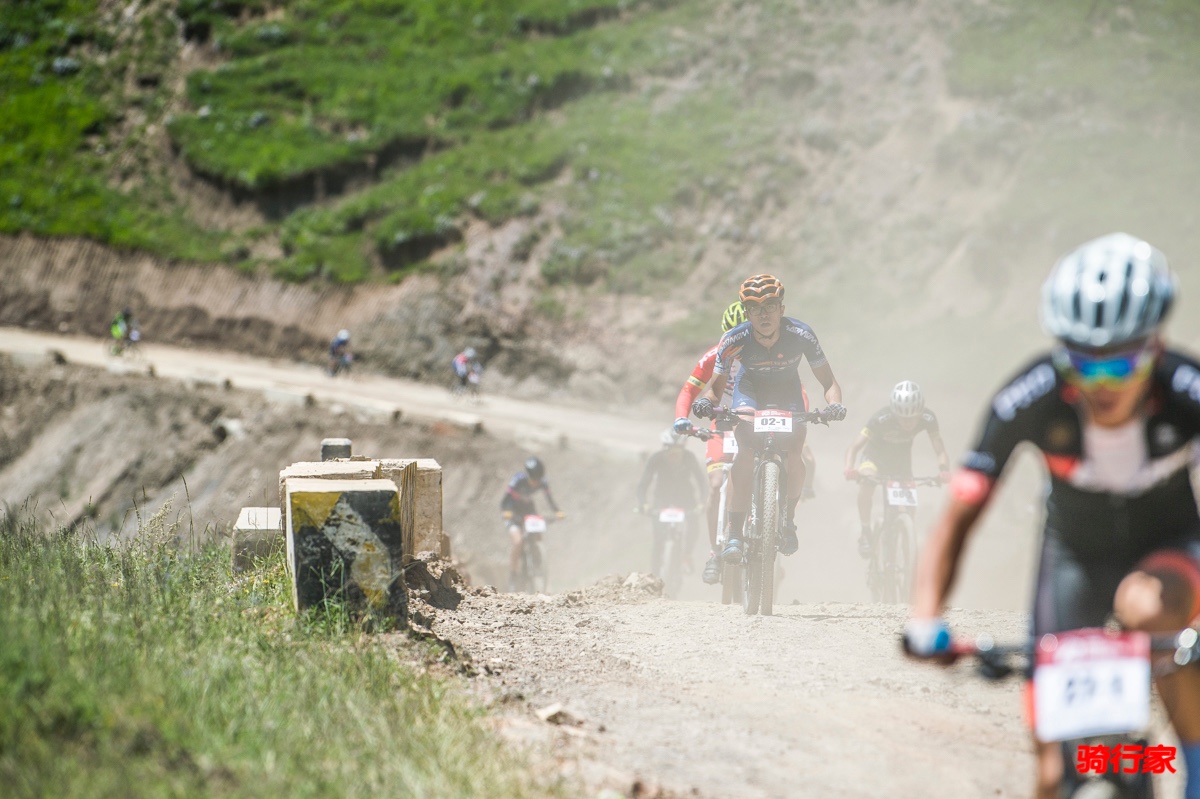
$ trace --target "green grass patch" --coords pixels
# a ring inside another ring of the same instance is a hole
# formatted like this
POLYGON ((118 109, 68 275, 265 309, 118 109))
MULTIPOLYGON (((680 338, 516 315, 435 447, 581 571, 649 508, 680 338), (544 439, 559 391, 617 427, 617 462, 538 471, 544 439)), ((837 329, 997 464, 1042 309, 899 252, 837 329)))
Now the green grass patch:
POLYGON ((66 530, 42 531, 28 517, 8 507, 0 518, 0 717, 0 776, 7 797, 394 796, 462 797, 547 795, 486 732, 477 713, 440 680, 391 660, 338 605, 296 618, 281 555, 269 559, 248 574, 230 575, 227 550, 210 545, 191 555, 177 548, 175 527, 164 513, 146 521, 136 542, 99 545, 66 530))

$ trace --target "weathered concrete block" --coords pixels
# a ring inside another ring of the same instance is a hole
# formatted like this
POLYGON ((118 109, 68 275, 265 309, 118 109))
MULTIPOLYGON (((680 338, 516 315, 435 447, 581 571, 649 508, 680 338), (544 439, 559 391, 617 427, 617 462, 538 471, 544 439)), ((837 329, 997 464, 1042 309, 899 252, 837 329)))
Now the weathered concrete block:
POLYGON ((407 596, 402 565, 403 541, 398 487, 389 479, 345 480, 288 478, 285 485, 288 559, 292 565, 294 606, 299 610, 318 605, 327 598, 340 598, 355 606, 383 611, 407 623, 407 596))
POLYGON ((290 478, 349 479, 362 480, 375 478, 378 464, 376 461, 365 460, 361 461, 302 462, 293 464, 282 470, 279 477, 279 507, 286 512, 286 502, 285 481, 290 478))
POLYGON ((448 540, 443 535, 442 467, 435 459, 379 459, 375 477, 383 479, 391 479, 401 487, 401 502, 403 507, 410 508, 413 516, 412 539, 406 553, 411 556, 424 551, 434 552, 442 557, 450 557, 448 540))
POLYGON ((255 559, 269 556, 275 547, 283 544, 283 530, 281 509, 272 507, 247 507, 241 509, 238 519, 233 528, 232 549, 232 567, 236 573, 253 567, 255 559))
POLYGON ((334 460, 340 458, 348 458, 352 457, 352 441, 347 438, 327 438, 322 440, 321 445, 321 461, 324 462, 334 460))

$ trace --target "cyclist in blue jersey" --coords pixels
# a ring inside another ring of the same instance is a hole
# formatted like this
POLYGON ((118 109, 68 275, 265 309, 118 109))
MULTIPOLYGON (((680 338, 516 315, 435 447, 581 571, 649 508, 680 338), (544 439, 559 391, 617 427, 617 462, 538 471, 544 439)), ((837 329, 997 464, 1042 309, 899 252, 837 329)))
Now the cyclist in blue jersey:
POLYGON ((558 508, 545 477, 545 465, 538 457, 530 456, 524 463, 524 471, 517 472, 510 480, 501 501, 502 521, 511 541, 509 591, 515 591, 523 544, 523 521, 525 516, 537 514, 534 496, 537 492, 542 492, 558 520, 565 518, 565 513, 558 508))
MULTIPOLYGON (((726 385, 734 361, 742 365, 735 380, 732 401, 733 410, 781 409, 799 413, 807 410, 798 367, 806 357, 813 372, 822 385, 832 420, 844 419, 846 410, 841 404, 841 389, 812 328, 796 319, 784 316, 784 286, 775 276, 762 274, 745 279, 739 291, 748 320, 725 333, 718 346, 713 379, 703 395, 693 402, 693 414, 702 418, 710 416, 726 385)), ((742 559, 741 535, 749 507, 753 476, 754 451, 749 424, 739 424, 736 433, 740 449, 732 464, 726 546, 721 556, 733 562, 742 559)), ((802 456, 806 429, 800 425, 788 442, 788 503, 785 508, 779 552, 787 556, 798 549, 794 511, 803 494, 806 472, 802 456)))

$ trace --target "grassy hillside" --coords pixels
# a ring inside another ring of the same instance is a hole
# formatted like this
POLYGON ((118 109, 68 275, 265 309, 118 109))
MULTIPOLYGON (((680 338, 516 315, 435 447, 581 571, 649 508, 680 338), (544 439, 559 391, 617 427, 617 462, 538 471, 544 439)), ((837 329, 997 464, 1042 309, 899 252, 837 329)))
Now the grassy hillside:
MULTIPOLYGON (((290 591, 281 555, 236 578, 228 572, 228 552, 213 545, 194 555, 178 550, 170 511, 145 520, 139 540, 129 544, 95 545, 71 532, 42 530, 11 506, 0 517, 0 741, 0 779, 10 797, 417 796, 452 797, 557 795, 532 783, 527 770, 489 736, 478 716, 443 680, 393 660, 336 606, 297 619, 290 609, 290 591)), ((406 654, 419 663, 420 651, 406 654)))
POLYGON ((741 133, 727 113, 729 96, 701 96, 661 113, 649 94, 629 94, 646 73, 678 73, 694 58, 697 44, 669 32, 695 26, 708 10, 700 4, 606 0, 407 1, 383 0, 260 2, 179 1, 146 4, 134 19, 105 2, 11 3, 0 13, 0 68, 4 92, 0 141, 7 156, 0 181, 0 230, 80 235, 176 257, 229 260, 253 268, 249 255, 255 241, 278 238, 285 255, 269 264, 277 274, 297 279, 320 275, 343 282, 403 272, 460 237, 464 222, 474 216, 492 223, 538 211, 545 183, 568 169, 581 179, 562 244, 545 270, 548 281, 591 280, 660 240, 668 207, 683 188, 719 190, 734 168, 730 145, 741 133), (248 230, 200 229, 191 223, 170 166, 176 161, 229 196, 260 208, 265 222, 248 230), (183 68, 182 50, 205 53, 206 68, 183 68), (154 142, 165 128, 169 154, 154 142))

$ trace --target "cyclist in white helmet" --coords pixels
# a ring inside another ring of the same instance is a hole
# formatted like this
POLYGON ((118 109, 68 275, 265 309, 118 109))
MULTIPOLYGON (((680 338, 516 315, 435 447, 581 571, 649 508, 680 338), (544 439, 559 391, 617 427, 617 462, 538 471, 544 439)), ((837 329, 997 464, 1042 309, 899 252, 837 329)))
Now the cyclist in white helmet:
MULTIPOLYGON (((1146 242, 1125 234, 1113 234, 1086 243, 1059 260, 1043 288, 1042 322, 1057 344, 1023 369, 992 398, 981 434, 951 482, 951 501, 931 533, 918 565, 910 619, 905 628, 906 650, 918 656, 942 657, 950 648, 950 635, 941 615, 969 534, 981 515, 1016 445, 1028 441, 1043 453, 1050 486, 1032 623, 1034 637, 1105 625, 1112 618, 1128 629, 1162 633, 1196 625, 1200 617, 1200 519, 1191 480, 1200 434, 1200 362, 1164 345, 1160 330, 1175 298, 1175 280, 1162 253, 1146 242)), ((1181 745, 1187 772, 1186 799, 1200 799, 1200 668, 1191 666, 1154 678, 1181 745)), ((1065 768, 1059 744, 1037 741, 1037 797, 1057 797, 1065 768)))
POLYGON ((348 371, 353 358, 350 348, 350 332, 345 329, 341 329, 330 343, 328 373, 331 377, 342 371, 348 371))
MULTIPOLYGON (((949 457, 942 439, 935 414, 926 407, 920 387, 915 382, 904 380, 892 389, 890 403, 871 417, 847 451, 844 473, 847 480, 879 476, 900 480, 912 477, 911 451, 913 442, 920 432, 927 432, 938 463, 938 469, 945 480, 949 479, 949 457)), ((864 558, 869 559, 872 551, 871 519, 875 485, 869 481, 861 481, 858 502, 861 528, 857 551, 864 558)))

